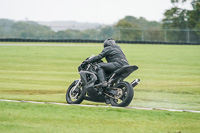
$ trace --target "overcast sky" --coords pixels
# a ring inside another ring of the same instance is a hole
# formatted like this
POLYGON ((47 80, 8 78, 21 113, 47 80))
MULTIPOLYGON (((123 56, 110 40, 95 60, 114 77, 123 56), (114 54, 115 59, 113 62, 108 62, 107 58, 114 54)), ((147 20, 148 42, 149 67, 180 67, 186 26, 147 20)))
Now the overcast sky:
MULTIPOLYGON (((26 19, 34 21, 67 21, 88 22, 106 24, 112 24, 123 18, 128 15, 139 17, 143 17, 149 20, 161 21, 163 17, 165 10, 170 8, 173 6, 170 2, 170 0, 0 0, 0 19, 2 18, 16 20, 26 20, 26 19)), ((188 9, 191 8, 190 4, 183 4, 178 5, 188 9)))

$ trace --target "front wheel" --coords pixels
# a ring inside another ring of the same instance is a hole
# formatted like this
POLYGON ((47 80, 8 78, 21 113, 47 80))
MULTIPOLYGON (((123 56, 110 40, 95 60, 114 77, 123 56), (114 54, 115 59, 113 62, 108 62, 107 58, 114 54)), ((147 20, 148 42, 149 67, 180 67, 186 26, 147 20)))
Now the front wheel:
POLYGON ((130 84, 130 83, 123 81, 124 82, 117 83, 114 88, 118 90, 116 91, 119 92, 115 95, 113 95, 113 98, 110 98, 111 105, 114 106, 123 107, 128 106, 131 102, 133 98, 134 93, 133 88, 130 84))
POLYGON ((79 104, 83 101, 84 97, 84 93, 82 85, 81 80, 77 80, 73 82, 69 87, 66 93, 66 100, 68 104, 79 104))

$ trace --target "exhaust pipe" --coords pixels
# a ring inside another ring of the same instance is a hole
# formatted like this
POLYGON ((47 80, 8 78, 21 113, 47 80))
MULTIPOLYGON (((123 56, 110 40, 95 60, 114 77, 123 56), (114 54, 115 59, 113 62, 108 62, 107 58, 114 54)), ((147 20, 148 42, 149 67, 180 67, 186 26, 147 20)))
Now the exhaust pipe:
POLYGON ((140 80, 141 79, 135 79, 135 80, 131 82, 132 87, 134 87, 139 84, 140 80))

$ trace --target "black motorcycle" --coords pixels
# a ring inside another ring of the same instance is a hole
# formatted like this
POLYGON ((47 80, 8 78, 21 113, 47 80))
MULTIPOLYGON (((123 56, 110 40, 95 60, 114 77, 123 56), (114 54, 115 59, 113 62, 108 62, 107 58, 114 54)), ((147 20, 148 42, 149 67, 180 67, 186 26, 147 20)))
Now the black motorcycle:
MULTIPOLYGON (((96 102, 102 102, 107 104, 111 104, 113 106, 123 107, 128 106, 131 102, 133 98, 134 94, 134 89, 133 89, 140 81, 140 79, 135 79, 133 82, 129 83, 123 80, 126 78, 134 71, 138 69, 138 67, 134 65, 135 66, 125 66, 119 69, 112 73, 106 74, 108 85, 106 88, 104 88, 97 86, 99 82, 96 70, 97 70, 97 64, 104 61, 100 60, 100 61, 93 63, 91 63, 85 66, 83 62, 81 64, 78 68, 81 79, 75 80, 69 87, 66 93, 66 100, 68 104, 79 104, 84 100, 86 100, 96 102)), ((85 60, 92 58, 92 56, 88 58, 85 60)))

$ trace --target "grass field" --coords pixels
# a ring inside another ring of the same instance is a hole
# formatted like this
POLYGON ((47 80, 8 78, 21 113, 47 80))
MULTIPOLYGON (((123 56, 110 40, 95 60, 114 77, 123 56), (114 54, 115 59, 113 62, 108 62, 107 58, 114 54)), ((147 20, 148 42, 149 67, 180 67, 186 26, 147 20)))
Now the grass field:
MULTIPOLYGON (((81 62, 87 57, 93 54, 97 55, 102 49, 102 45, 98 44, 91 46, 86 45, 80 46, 57 46, 59 47, 51 46, 0 46, 0 98, 3 99, 26 100, 60 102, 65 103, 65 93, 68 87, 74 80, 79 78, 77 68, 81 62)), ((141 83, 135 89, 135 95, 133 101, 129 106, 150 107, 156 107, 180 109, 200 110, 200 64, 200 46, 162 45, 130 45, 120 44, 131 65, 136 65, 140 68, 126 79, 130 82, 136 78, 141 78, 141 83)), ((82 104, 97 104, 99 103, 85 102, 82 104)))
POLYGON ((50 133, 48 132, 59 133, 61 132, 66 133, 124 133, 198 133, 200 130, 199 124, 200 120, 199 114, 182 112, 156 111, 135 110, 125 109, 102 108, 86 107, 71 106, 49 105, 45 105, 26 103, 18 103, 0 102, 0 128, 2 133, 7 133, 11 132, 20 133, 50 133))
MULTIPOLYGON (((0 132, 73 132, 77 133, 82 132, 110 132, 147 132, 180 133, 184 132, 191 133, 195 133, 200 132, 199 124, 200 122, 200 115, 194 113, 159 111, 150 111, 123 109, 101 108, 97 108, 70 106, 44 105, 25 103, 16 103, 0 102, 0 132)), ((93 54, 97 55, 102 49, 102 45, 98 44, 80 44, 71 46, 0 46, 0 99, 26 100, 56 102, 65 103, 65 93, 68 87, 74 80, 79 78, 77 68, 81 62, 87 57, 93 54)), ((167 108, 193 110, 200 110, 200 46, 162 45, 134 45, 120 44, 131 65, 136 65, 140 68, 125 80, 131 82, 133 79, 140 78, 142 82, 134 89, 135 93, 134 98, 130 106, 160 108, 167 108)), ((101 104, 86 101, 81 104, 101 104)))

